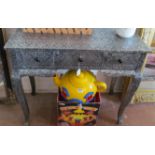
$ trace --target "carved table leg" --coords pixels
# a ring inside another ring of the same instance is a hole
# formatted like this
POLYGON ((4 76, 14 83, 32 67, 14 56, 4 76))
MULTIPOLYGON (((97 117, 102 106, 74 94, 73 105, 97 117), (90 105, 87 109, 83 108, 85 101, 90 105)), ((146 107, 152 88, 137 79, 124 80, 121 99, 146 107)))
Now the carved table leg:
POLYGON ((34 76, 29 76, 31 86, 32 90, 31 94, 34 96, 35 94, 36 96, 36 91, 35 80, 34 76))
POLYGON ((117 124, 121 124, 123 121, 123 113, 125 109, 130 102, 138 87, 141 81, 141 75, 138 74, 137 76, 133 77, 130 79, 130 83, 129 84, 125 95, 122 100, 122 102, 119 109, 118 113, 117 124))
POLYGON ((29 109, 26 99, 22 86, 22 85, 20 77, 12 77, 12 84, 14 92, 16 96, 17 100, 21 106, 22 109, 24 114, 25 120, 24 126, 25 125, 29 125, 29 109))

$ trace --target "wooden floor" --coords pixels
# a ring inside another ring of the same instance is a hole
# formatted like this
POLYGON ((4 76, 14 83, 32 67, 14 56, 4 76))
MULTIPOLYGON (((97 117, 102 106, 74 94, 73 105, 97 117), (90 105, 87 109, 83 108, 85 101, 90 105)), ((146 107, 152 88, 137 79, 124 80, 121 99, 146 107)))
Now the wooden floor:
MULTIPOLYGON (((42 125, 46 126, 51 125, 56 125, 56 94, 38 94, 35 96, 31 96, 30 93, 27 97, 30 108, 31 118, 30 117, 31 123, 31 125, 37 126, 42 125)), ((124 117, 124 124, 122 125, 155 125, 155 103, 141 103, 143 104, 129 105, 125 112, 124 117)), ((111 125, 115 125, 117 115, 117 111, 120 103, 120 98, 117 94, 113 96, 105 95, 100 96, 102 97, 101 101, 102 101, 100 109, 98 118, 97 123, 98 126, 111 125)), ((9 105, 0 104, 0 125, 23 125, 23 117, 21 109, 19 104, 11 105, 7 104, 9 105)))

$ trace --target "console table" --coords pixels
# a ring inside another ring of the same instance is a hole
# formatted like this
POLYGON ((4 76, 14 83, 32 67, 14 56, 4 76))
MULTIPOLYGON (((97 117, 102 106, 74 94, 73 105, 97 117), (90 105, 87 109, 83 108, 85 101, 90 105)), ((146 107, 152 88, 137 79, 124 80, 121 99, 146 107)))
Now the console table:
POLYGON ((118 118, 117 123, 121 123, 123 114, 125 108, 130 102, 134 94, 140 83, 142 76, 141 68, 142 68, 147 52, 150 52, 150 50, 136 34, 133 38, 125 39, 118 37, 115 33, 115 29, 93 29, 93 34, 89 36, 71 35, 67 35, 35 34, 23 33, 19 28, 16 33, 11 36, 5 46, 5 49, 7 49, 9 61, 11 68, 11 77, 13 89, 16 95, 17 99, 21 106, 24 113, 25 119, 25 124, 29 124, 29 117, 30 119, 29 108, 23 90, 21 82, 21 76, 53 76, 57 70, 58 73, 62 69, 76 69, 80 66, 82 69, 86 69, 101 70, 105 75, 115 77, 123 76, 124 77, 131 77, 130 82, 125 94, 122 99, 122 101, 118 113, 118 118))

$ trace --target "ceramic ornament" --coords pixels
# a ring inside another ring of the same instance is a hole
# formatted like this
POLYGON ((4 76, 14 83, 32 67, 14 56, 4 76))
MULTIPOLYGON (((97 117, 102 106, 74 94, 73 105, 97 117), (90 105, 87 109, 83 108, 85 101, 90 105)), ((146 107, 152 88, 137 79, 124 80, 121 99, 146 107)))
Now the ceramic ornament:
POLYGON ((135 32, 136 32, 136 28, 117 28, 116 30, 116 34, 121 37, 124 38, 129 38, 133 36, 134 36, 135 32))

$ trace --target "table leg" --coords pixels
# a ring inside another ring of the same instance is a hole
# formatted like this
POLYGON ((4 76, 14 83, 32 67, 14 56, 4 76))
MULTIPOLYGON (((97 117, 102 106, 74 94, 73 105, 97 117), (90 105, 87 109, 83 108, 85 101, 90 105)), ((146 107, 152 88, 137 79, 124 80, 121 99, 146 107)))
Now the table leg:
POLYGON ((130 78, 130 80, 126 93, 123 98, 122 101, 122 102, 119 109, 118 113, 117 124, 121 124, 123 121, 123 113, 125 109, 130 102, 138 87, 140 83, 142 78, 141 79, 141 75, 137 75, 137 76, 130 78))
POLYGON ((35 94, 36 96, 36 91, 35 80, 34 76, 29 76, 31 86, 32 90, 31 94, 34 96, 35 94))
POLYGON ((112 80, 111 81, 109 94, 112 95, 114 94, 114 89, 116 82, 117 78, 116 77, 112 77, 112 80))
POLYGON ((16 98, 19 103, 20 104, 24 114, 25 119, 25 123, 23 124, 28 125, 29 125, 29 109, 25 95, 23 89, 21 81, 21 78, 19 77, 14 77, 13 76, 12 81, 13 90, 16 96, 16 98))

